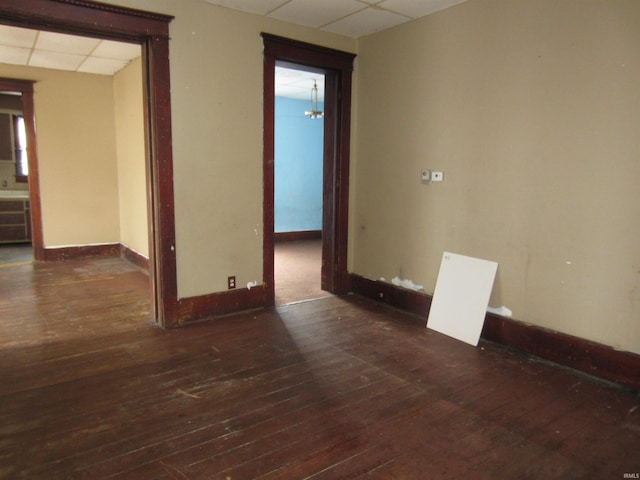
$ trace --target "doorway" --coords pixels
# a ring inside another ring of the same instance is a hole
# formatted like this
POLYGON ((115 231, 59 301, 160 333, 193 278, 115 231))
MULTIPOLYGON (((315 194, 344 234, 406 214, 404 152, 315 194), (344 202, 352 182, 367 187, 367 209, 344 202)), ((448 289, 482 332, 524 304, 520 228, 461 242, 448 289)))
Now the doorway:
MULTIPOLYGON (((27 28, 40 28, 61 33, 77 34, 138 44, 142 47, 144 90, 145 128, 148 157, 147 162, 147 183, 149 202, 149 225, 150 239, 149 264, 152 318, 160 327, 172 327, 178 325, 174 211, 173 178, 171 135, 169 53, 169 39, 168 24, 174 17, 138 10, 97 3, 87 0, 80 2, 73 0, 25 0, 4 5, 0 23, 27 28)), ((32 198, 32 209, 39 208, 39 199, 32 198)), ((32 218, 36 221, 36 212, 32 210, 32 218)))
POLYGON ((0 266, 4 265, 30 263, 33 259, 33 255, 31 243, 31 229, 29 201, 28 178, 28 166, 26 125, 23 106, 22 82, 17 82, 0 78, 0 266))
POLYGON ((102 256, 122 253, 144 267, 149 254, 145 141, 142 94, 143 87, 140 46, 89 38, 0 25, 0 45, 7 45, 14 36, 21 39, 23 47, 30 55, 7 57, 0 67, 0 74, 38 80, 0 79, 0 116, 0 146, 11 144, 0 152, 0 199, 2 203, 1 213, 13 213, 0 224, 0 244, 31 244, 36 261, 57 260, 91 255, 102 256), (55 61, 57 55, 65 58, 65 51, 75 47, 85 55, 82 63, 55 61), (25 115, 23 104, 37 107, 38 130, 36 139, 35 114, 30 107, 25 115), (12 107, 11 115, 1 113, 12 107), (103 57, 91 56, 97 50, 103 57), (46 233, 46 249, 42 241, 46 233), (34 215, 29 214, 32 205, 34 215))
POLYGON ((324 99, 324 75, 317 72, 307 72, 302 66, 298 68, 287 68, 276 65, 275 93, 274 192, 274 232, 275 304, 280 305, 314 299, 330 295, 321 289, 323 177, 324 99))
POLYGON ((348 217, 350 129, 351 107, 351 79, 355 54, 331 49, 263 33, 264 51, 264 149, 264 190, 263 213, 264 218, 263 261, 264 304, 275 305, 274 246, 274 158, 275 71, 276 65, 296 68, 324 75, 325 85, 323 156, 321 289, 334 294, 345 294, 351 289, 347 267, 347 239, 348 217))

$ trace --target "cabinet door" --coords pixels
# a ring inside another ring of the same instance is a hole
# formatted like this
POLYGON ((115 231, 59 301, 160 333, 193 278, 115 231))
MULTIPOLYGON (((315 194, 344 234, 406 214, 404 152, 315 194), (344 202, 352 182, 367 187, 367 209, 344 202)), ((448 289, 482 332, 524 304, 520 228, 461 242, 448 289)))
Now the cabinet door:
POLYGON ((23 201, 5 200, 0 200, 0 243, 12 243, 29 241, 30 237, 30 222, 28 206, 28 202, 23 201))

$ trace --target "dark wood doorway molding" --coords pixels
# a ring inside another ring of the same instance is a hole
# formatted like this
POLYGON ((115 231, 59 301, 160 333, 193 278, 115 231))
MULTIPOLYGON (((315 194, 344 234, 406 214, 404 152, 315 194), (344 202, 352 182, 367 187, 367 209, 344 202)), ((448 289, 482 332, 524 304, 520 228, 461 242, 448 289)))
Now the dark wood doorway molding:
POLYGON ((27 137, 29 173, 28 178, 30 197, 31 239, 35 261, 40 261, 44 260, 44 247, 42 229, 41 205, 38 184, 39 186, 39 177, 37 157, 37 150, 35 132, 34 90, 33 86, 34 82, 26 80, 4 78, 0 78, 0 91, 17 92, 21 93, 22 112, 25 122, 25 128, 27 137))
MULTIPOLYGON (((152 316, 161 327, 172 327, 178 325, 177 310, 177 285, 176 274, 173 175, 170 102, 169 47, 169 24, 174 17, 86 0, 0 0, 0 23, 16 26, 88 36, 140 44, 142 48, 145 112, 145 125, 147 148, 147 180, 150 250, 150 281, 152 289, 152 316)), ((37 204, 31 208, 40 212, 39 195, 37 204)), ((40 226, 39 248, 42 248, 42 230, 40 226)), ((42 221, 40 216, 33 226, 42 221)), ((37 258, 43 253, 34 252, 37 258)))
POLYGON ((264 48, 264 197, 263 205, 264 237, 263 267, 265 303, 270 306, 275 304, 274 271, 274 125, 275 96, 274 89, 276 65, 318 72, 325 75, 325 93, 323 190, 322 259, 321 284, 323 289, 336 294, 347 293, 350 289, 350 279, 347 269, 348 213, 351 104, 352 72, 355 54, 262 33, 264 48))

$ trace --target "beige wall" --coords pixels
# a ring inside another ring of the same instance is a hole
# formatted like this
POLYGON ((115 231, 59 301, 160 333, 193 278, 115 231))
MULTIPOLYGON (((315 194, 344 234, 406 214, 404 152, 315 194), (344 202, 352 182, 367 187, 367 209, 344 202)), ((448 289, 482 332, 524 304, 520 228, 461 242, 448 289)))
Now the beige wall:
POLYGON ((145 128, 144 123, 142 66, 141 59, 139 58, 113 76, 113 94, 115 109, 115 121, 118 180, 120 243, 148 258, 149 254, 147 207, 145 139, 145 128))
POLYGON ((259 32, 264 31, 357 53, 352 152, 352 193, 349 267, 353 272, 373 278, 401 276, 433 291, 443 250, 495 260, 500 264, 491 304, 509 306, 516 319, 640 353, 637 238, 640 205, 635 196, 640 175, 636 129, 639 123, 638 54, 640 27, 640 4, 632 0, 611 2, 600 0, 472 0, 414 22, 356 41, 197 2, 169 0, 110 0, 117 4, 175 15, 170 27, 173 141, 175 177, 178 293, 181 298, 225 290, 228 275, 236 275, 239 285, 262 278, 262 48, 259 32), (445 183, 426 187, 419 181, 422 168, 444 169, 445 183))
POLYGON ((411 23, 359 41, 357 130, 352 234, 353 272, 373 278, 401 276, 433 292, 443 250, 496 261, 500 265, 490 304, 508 306, 516 319, 640 354, 640 206, 638 199, 640 170, 640 2, 588 0, 473 0, 411 23), (444 169, 445 182, 427 187, 419 182, 422 168, 444 169))
POLYGON ((0 65, 0 76, 35 80, 34 92, 44 241, 45 247, 114 243, 119 242, 118 190, 115 139, 113 92, 112 77, 34 68, 0 65))
POLYGON ((139 59, 113 77, 7 65, 0 65, 0 76, 31 80, 35 80, 34 93, 44 241, 46 247, 122 243, 148 258, 144 130, 141 63, 139 59))
POLYGON ((109 0, 110 3, 172 15, 176 17, 170 24, 171 85, 178 296, 183 298, 227 290, 227 277, 235 274, 239 287, 254 281, 262 282, 263 193, 262 146, 263 52, 262 31, 353 52, 357 45, 354 40, 215 6, 204 2, 168 0, 109 0))

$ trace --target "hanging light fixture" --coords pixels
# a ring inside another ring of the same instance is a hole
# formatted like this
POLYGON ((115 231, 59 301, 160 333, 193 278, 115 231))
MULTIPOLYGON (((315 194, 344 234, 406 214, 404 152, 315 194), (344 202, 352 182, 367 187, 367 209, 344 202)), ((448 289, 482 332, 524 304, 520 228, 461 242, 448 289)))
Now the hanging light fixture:
POLYGON ((311 92, 311 110, 305 111, 305 116, 313 119, 318 118, 324 118, 324 113, 318 109, 318 90, 316 81, 314 78, 314 85, 311 92))

